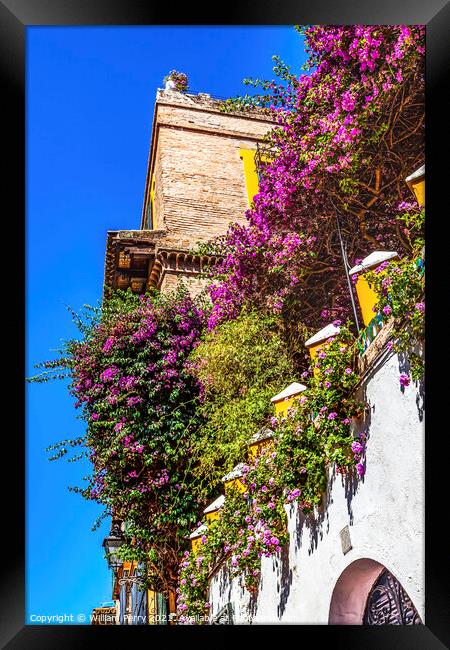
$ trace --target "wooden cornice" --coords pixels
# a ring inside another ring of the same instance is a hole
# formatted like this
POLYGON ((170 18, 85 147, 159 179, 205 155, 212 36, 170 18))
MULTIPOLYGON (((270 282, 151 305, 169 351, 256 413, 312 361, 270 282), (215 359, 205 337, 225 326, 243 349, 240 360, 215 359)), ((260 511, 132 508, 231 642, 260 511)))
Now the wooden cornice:
POLYGON ((107 237, 103 296, 107 298, 112 290, 130 288, 137 293, 143 293, 152 287, 160 288, 166 272, 184 276, 195 276, 203 272, 206 266, 210 266, 217 261, 217 257, 213 255, 198 255, 176 245, 176 240, 169 236, 167 231, 109 231, 107 237))

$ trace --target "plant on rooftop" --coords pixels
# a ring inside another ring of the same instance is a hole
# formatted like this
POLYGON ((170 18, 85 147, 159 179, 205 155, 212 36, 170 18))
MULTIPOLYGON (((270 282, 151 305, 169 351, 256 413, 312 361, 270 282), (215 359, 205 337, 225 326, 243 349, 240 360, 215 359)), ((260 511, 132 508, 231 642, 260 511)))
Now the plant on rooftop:
POLYGON ((165 83, 170 80, 175 84, 175 89, 181 92, 187 92, 188 88, 188 79, 186 74, 175 70, 171 70, 169 74, 164 77, 163 81, 165 83))

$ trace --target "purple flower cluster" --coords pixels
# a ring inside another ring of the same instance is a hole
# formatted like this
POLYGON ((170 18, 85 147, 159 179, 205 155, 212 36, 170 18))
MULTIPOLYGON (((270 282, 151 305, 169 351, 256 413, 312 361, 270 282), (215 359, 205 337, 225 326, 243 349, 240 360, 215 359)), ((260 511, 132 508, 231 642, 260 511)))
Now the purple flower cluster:
POLYGON ((399 377, 400 386, 405 387, 409 386, 409 385, 411 381, 410 377, 405 373, 401 373, 399 377))
MULTIPOLYGON (((208 326, 213 329, 222 320, 235 317, 243 303, 249 300, 276 313, 281 313, 288 300, 310 298, 312 285, 317 290, 317 283, 310 284, 307 269, 320 270, 315 260, 322 265, 323 278, 334 283, 334 308, 322 306, 322 318, 328 319, 347 315, 346 289, 338 263, 339 250, 332 251, 328 257, 323 257, 322 237, 316 235, 327 231, 331 207, 326 187, 335 188, 353 170, 372 118, 379 124, 379 111, 389 114, 394 96, 414 70, 423 65, 424 43, 424 26, 327 26, 311 26, 305 30, 305 38, 313 70, 292 81, 288 88, 269 83, 268 89, 273 90, 273 101, 269 110, 279 127, 271 135, 271 146, 275 154, 273 160, 266 165, 252 209, 246 212, 247 225, 232 225, 226 236, 225 254, 216 269, 217 275, 210 288, 213 307, 208 326)), ((373 235, 383 245, 395 245, 396 220, 387 208, 382 218, 378 216, 373 235)), ((383 264, 378 267, 377 273, 386 268, 383 264)), ((364 172, 364 164, 359 159, 359 166, 364 172)))
POLYGON ((100 374, 100 380, 105 383, 113 381, 113 380, 119 372, 118 368, 114 366, 108 368, 100 374))

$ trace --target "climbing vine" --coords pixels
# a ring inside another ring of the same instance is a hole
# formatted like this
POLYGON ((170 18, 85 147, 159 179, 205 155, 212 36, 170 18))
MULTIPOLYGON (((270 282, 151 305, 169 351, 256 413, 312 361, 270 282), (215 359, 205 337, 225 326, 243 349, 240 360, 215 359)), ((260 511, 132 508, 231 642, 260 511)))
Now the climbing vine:
MULTIPOLYGON (((423 352, 425 321, 425 300, 424 295, 425 283, 423 251, 421 247, 423 240, 420 236, 415 240, 414 255, 410 258, 406 258, 384 262, 372 271, 365 273, 365 277, 379 297, 377 302, 373 309, 382 316, 384 322, 393 322, 393 327, 390 339, 387 344, 389 350, 393 350, 399 354, 405 354, 409 361, 411 376, 412 380, 419 380, 424 374, 424 357, 423 352)), ((420 211, 416 210, 404 213, 403 218, 409 226, 414 223, 418 229, 424 220, 424 210, 420 211)), ((403 372, 400 376, 400 381, 403 387, 409 385, 410 379, 409 375, 403 372)))
POLYGON ((261 316, 255 309, 241 314, 235 319, 222 323, 212 332, 205 332, 201 342, 190 355, 192 372, 198 379, 201 386, 201 403, 199 409, 203 416, 203 424, 193 445, 193 456, 196 460, 195 471, 199 479, 204 481, 209 490, 216 488, 222 476, 242 459, 248 439, 267 419, 271 413, 270 398, 278 391, 280 386, 289 384, 295 379, 297 368, 287 351, 283 336, 281 320, 274 316, 261 316))
POLYGON ((188 460, 202 416, 198 409, 200 385, 186 367, 189 355, 199 340, 205 317, 203 308, 195 304, 184 288, 175 293, 164 295, 135 296, 130 291, 117 293, 89 318, 78 318, 84 338, 67 342, 59 360, 42 364, 48 373, 37 377, 37 381, 49 380, 54 374, 70 378, 69 389, 86 423, 86 435, 71 443, 67 441, 54 445, 55 457, 65 456, 69 448, 81 445, 87 450, 93 469, 85 487, 77 490, 87 499, 94 500, 105 507, 107 513, 127 522, 126 542, 121 549, 122 558, 146 561, 148 585, 165 593, 176 587, 179 554, 186 545, 185 539, 196 520, 197 500, 193 489, 195 478, 188 460))
POLYGON ((242 103, 261 107, 273 117, 276 126, 268 133, 266 157, 258 193, 243 225, 232 225, 227 236, 228 252, 218 264, 210 292, 214 305, 209 321, 210 326, 237 314, 242 304, 248 302, 265 311, 281 313, 288 324, 299 322, 315 328, 335 318, 345 319, 351 314, 337 228, 338 218, 350 262, 377 249, 396 250, 402 255, 411 254, 410 242, 394 215, 397 203, 408 198, 410 192, 404 179, 424 162, 424 26, 347 25, 343 26, 311 26, 301 29, 308 54, 307 72, 297 77, 278 59, 274 69, 279 81, 253 80, 252 85, 263 89, 251 102, 249 96, 224 106, 242 108, 242 103))
POLYGON ((200 550, 194 553, 185 552, 181 567, 178 595, 178 608, 182 621, 197 620, 211 607, 207 599, 208 578, 215 567, 226 559, 231 576, 242 575, 247 589, 251 592, 257 592, 261 568, 261 558, 279 553, 288 540, 286 505, 294 501, 307 516, 321 503, 327 486, 328 467, 334 463, 338 472, 344 474, 354 471, 361 477, 365 474, 364 456, 365 436, 354 437, 350 428, 351 419, 360 415, 364 406, 352 394, 358 380, 352 366, 354 355, 354 338, 347 327, 342 326, 338 335, 330 338, 321 346, 309 372, 305 371, 303 379, 308 382, 308 387, 290 408, 286 417, 272 417, 268 423, 273 428, 273 436, 260 454, 246 462, 239 480, 243 489, 236 487, 227 490, 225 502, 219 512, 219 518, 212 522, 202 537, 200 550))

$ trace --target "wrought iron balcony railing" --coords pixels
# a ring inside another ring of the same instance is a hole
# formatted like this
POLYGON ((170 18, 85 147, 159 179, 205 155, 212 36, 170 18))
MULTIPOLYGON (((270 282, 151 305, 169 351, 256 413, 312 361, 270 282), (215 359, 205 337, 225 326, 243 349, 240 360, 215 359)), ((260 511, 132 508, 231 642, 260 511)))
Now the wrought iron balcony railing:
POLYGON ((356 344, 360 355, 364 354, 364 353, 376 337, 383 326, 383 321, 382 314, 378 312, 366 327, 360 331, 356 344))

